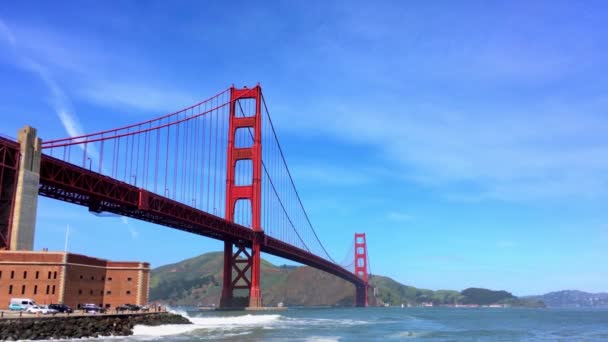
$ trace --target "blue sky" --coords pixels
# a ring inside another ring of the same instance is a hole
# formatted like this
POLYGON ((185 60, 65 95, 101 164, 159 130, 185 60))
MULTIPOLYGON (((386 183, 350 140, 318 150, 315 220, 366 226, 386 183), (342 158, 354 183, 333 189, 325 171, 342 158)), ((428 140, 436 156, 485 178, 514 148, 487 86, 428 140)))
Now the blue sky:
MULTIPOLYGON (((182 108, 230 86, 261 83, 296 183, 318 233, 336 259, 347 253, 354 232, 367 232, 372 271, 418 287, 460 289, 472 286, 505 289, 521 295, 573 288, 590 291, 608 291, 608 207, 608 80, 607 9, 602 2, 511 2, 507 3, 473 2, 456 3, 287 1, 259 3, 249 2, 30 2, 0 4, 0 133, 13 137, 25 123, 37 127, 43 140, 81 132, 90 132, 136 122, 182 108)), ((43 198, 39 201, 36 248, 63 249, 65 226, 71 225, 70 250, 111 259, 151 261, 154 267, 223 247, 220 242, 128 219, 95 217, 82 208, 43 198)))

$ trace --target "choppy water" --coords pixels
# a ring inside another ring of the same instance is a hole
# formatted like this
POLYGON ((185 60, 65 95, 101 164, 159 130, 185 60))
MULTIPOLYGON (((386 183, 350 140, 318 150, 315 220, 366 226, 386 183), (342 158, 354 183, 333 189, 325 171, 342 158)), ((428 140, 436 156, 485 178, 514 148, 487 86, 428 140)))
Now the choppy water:
POLYGON ((170 341, 196 341, 200 340, 237 341, 392 341, 402 340, 417 341, 608 341, 608 309, 533 309, 475 308, 385 308, 303 309, 291 308, 286 311, 256 314, 231 312, 186 312, 194 325, 168 325, 156 327, 136 326, 132 337, 110 339, 145 341, 157 340, 170 341))

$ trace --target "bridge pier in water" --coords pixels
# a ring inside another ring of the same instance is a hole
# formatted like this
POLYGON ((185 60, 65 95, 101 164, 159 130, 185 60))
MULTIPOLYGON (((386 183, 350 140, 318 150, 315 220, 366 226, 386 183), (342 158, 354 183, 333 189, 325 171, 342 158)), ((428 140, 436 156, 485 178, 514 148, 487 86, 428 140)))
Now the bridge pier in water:
POLYGON ((355 291, 355 306, 358 307, 364 307, 368 306, 367 299, 367 286, 356 286, 355 291))
POLYGON ((262 299, 259 280, 260 262, 260 258, 259 243, 257 250, 254 246, 249 252, 243 241, 235 243, 231 241, 224 241, 224 256, 223 279, 222 291, 220 301, 220 308, 225 309, 235 309, 248 307, 253 308, 257 308, 262 307, 262 299), (246 296, 241 295, 246 291, 246 296), (233 248, 236 247, 236 252, 233 248), (238 295, 240 291, 241 296, 238 295))

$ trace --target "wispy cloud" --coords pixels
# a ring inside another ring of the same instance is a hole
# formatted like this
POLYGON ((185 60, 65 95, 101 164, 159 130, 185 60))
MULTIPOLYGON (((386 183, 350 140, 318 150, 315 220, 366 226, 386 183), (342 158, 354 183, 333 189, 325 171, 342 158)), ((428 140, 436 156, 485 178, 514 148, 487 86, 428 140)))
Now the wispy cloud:
POLYGON ((516 243, 510 240, 501 240, 496 243, 496 245, 497 247, 502 248, 510 248, 516 246, 516 243))
MULTIPOLYGON (((74 32, 66 33, 56 31, 51 28, 30 26, 17 31, 25 37, 20 42, 20 48, 25 53, 45 61, 46 67, 61 75, 72 95, 103 106, 128 111, 159 113, 172 112, 202 99, 192 91, 186 91, 167 81, 154 73, 162 71, 146 64, 151 59, 143 58, 131 49, 113 42, 115 48, 122 52, 115 53, 105 48, 103 39, 99 37, 83 37, 74 32)), ((14 42, 16 35, 7 29, 14 42)), ((200 95, 209 96, 207 92, 200 95)))
POLYGON ((115 81, 109 82, 98 80, 89 79, 83 80, 86 85, 79 92, 80 95, 95 103, 114 108, 134 108, 139 110, 143 110, 156 112, 160 111, 171 112, 194 103, 197 101, 194 97, 183 91, 177 91, 171 87, 165 86, 155 86, 147 83, 128 81, 115 81))
POLYGON ((9 42, 13 47, 16 43, 16 41, 14 36, 11 31, 6 25, 2 19, 0 19, 0 38, 9 42))
MULTIPOLYGON (((291 129, 293 134, 321 134, 359 146, 369 147, 389 161, 396 162, 395 174, 407 175, 408 180, 435 186, 451 199, 533 201, 541 199, 587 198, 608 195, 608 141, 604 138, 608 127, 608 98, 599 92, 605 85, 598 72, 606 69, 605 52, 592 25, 576 25, 563 30, 564 35, 555 35, 530 17, 503 17, 505 26, 492 23, 486 32, 470 32, 488 24, 482 19, 446 34, 445 29, 465 17, 469 9, 441 18, 432 25, 422 25, 414 18, 403 25, 404 17, 420 15, 418 11, 404 13, 400 6, 384 4, 381 9, 367 8, 364 24, 358 11, 339 16, 329 29, 321 25, 318 30, 311 30, 307 49, 341 63, 320 64, 318 73, 335 75, 341 81, 328 84, 299 106, 283 105, 285 116, 276 119, 283 129, 291 129), (392 34, 397 36, 388 47, 383 45, 392 34), (519 31, 510 29, 521 19, 519 31), (306 115, 307 120, 293 121, 306 115)), ((433 11, 429 7, 421 6, 420 11, 433 11)))
POLYGON ((388 213, 387 218, 392 221, 402 222, 411 220, 412 218, 412 216, 410 214, 402 212, 394 211, 388 213))
POLYGON ((137 229, 132 225, 127 217, 121 216, 121 218, 120 218, 123 225, 127 226, 128 231, 131 236, 132 239, 136 239, 139 237, 139 233, 137 229))
MULTIPOLYGON (((47 67, 43 64, 38 62, 31 57, 20 52, 18 42, 16 37, 4 22, 0 19, 0 35, 4 37, 10 44, 15 56, 17 65, 26 70, 38 76, 47 88, 49 92, 50 102, 57 116, 62 124, 68 135, 73 137, 83 135, 84 131, 81 126, 77 117, 73 114, 74 112, 71 102, 64 91, 55 80, 47 67)), ((98 159, 98 153, 94 146, 89 146, 87 153, 91 158, 98 159)))
MULTIPOLYGON (((329 102, 317 108, 309 108, 310 113, 322 113, 310 121, 316 129, 328 135, 348 142, 372 146, 388 161, 396 163, 395 173, 426 184, 446 186, 465 183, 470 185, 467 192, 445 192, 446 196, 469 198, 525 201, 545 198, 590 197, 605 195, 608 181, 608 143, 603 137, 608 129, 608 118, 600 114, 606 103, 599 101, 585 104, 547 103, 525 108, 509 110, 490 107, 467 111, 457 108, 446 109, 439 105, 417 105, 402 109, 353 107, 329 102)), ((307 132, 306 122, 297 126, 301 132, 307 132)))
POLYGON ((349 186, 366 184, 374 181, 374 177, 370 174, 371 170, 365 170, 338 166, 334 165, 306 164, 297 164, 292 167, 292 171, 297 180, 307 182, 311 182, 320 183, 325 185, 342 186, 349 186))

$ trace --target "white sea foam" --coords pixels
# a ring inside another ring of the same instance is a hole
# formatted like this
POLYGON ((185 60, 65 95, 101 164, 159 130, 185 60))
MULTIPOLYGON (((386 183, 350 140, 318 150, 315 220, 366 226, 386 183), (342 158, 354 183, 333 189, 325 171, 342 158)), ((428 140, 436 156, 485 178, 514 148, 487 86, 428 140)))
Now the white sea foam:
POLYGON ((180 315, 186 318, 190 318, 190 317, 186 311, 180 309, 176 309, 168 307, 167 306, 167 311, 170 313, 178 315, 180 315))
POLYGON ((312 318, 284 318, 284 320, 288 322, 289 325, 319 326, 343 326, 362 325, 372 323, 367 321, 348 319, 334 319, 312 318))
POLYGON ((404 332, 397 333, 390 336, 388 337, 396 339, 413 338, 418 338, 424 336, 428 334, 428 332, 424 332, 406 331, 402 331, 404 332))
POLYGON ((250 327, 265 326, 272 324, 280 319, 280 315, 251 315, 212 317, 190 317, 184 312, 173 311, 188 318, 193 324, 162 325, 154 327, 150 326, 136 325, 133 329, 133 336, 167 336, 188 333, 197 330, 205 329, 210 330, 222 329, 222 330, 245 327, 250 327))
POLYGON ((243 326, 263 326, 279 320, 281 316, 276 314, 266 315, 249 315, 214 317, 193 317, 189 318, 194 324, 194 325, 206 328, 240 327, 243 326))
POLYGON ((193 331, 200 328, 193 324, 191 325, 175 324, 177 325, 146 326, 144 325, 135 325, 133 329, 133 336, 166 336, 182 334, 193 331))
POLYGON ((304 341, 311 342, 336 342, 340 341, 340 337, 336 336, 311 336, 305 339, 307 340, 304 341))

